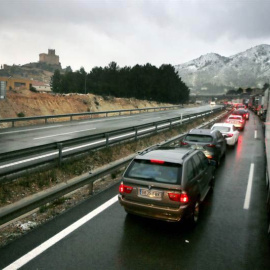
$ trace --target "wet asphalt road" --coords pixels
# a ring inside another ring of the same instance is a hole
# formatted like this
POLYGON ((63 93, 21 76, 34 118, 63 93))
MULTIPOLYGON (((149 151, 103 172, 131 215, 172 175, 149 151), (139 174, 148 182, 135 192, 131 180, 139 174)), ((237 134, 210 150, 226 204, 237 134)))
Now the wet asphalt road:
POLYGON ((213 106, 207 105, 197 107, 155 112, 129 115, 125 115, 118 117, 98 118, 85 120, 66 122, 51 124, 21 127, 12 128, 8 128, 0 130, 0 154, 27 148, 37 146, 74 139, 75 138, 103 133, 111 131, 160 121, 176 117, 180 117, 182 113, 183 115, 197 113, 207 111, 216 108, 223 107, 220 105, 213 106))
MULTIPOLYGON (((199 222, 196 228, 189 228, 185 224, 169 223, 136 217, 127 216, 117 201, 89 221, 22 266, 22 269, 184 269, 188 270, 199 269, 215 270, 242 269, 259 270, 270 269, 270 244, 267 234, 265 171, 264 148, 261 124, 256 116, 252 115, 244 131, 240 133, 239 144, 234 148, 228 148, 226 157, 216 173, 216 185, 213 194, 209 194, 204 202, 199 222), (252 180, 251 197, 248 209, 244 209, 247 188, 251 164, 254 164, 254 176, 252 180)), ((0 268, 4 268, 37 246, 113 197, 117 194, 118 187, 114 186, 105 192, 99 194, 28 234, 0 250, 0 268)))

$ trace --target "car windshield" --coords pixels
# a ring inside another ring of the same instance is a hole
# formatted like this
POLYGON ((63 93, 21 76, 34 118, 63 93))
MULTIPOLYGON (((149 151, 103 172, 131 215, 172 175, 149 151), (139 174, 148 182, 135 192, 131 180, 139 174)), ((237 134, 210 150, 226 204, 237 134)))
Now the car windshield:
POLYGON ((131 164, 128 169, 125 173, 124 177, 132 178, 149 181, 156 182, 176 184, 181 184, 182 167, 180 164, 164 162, 163 164, 155 163, 153 163, 149 160, 137 160, 135 159, 131 164))
POLYGON ((230 127, 222 126, 214 126, 213 125, 212 130, 219 130, 221 132, 229 132, 230 131, 230 127))
POLYGON ((212 136, 207 135, 195 134, 188 134, 185 139, 185 140, 190 141, 196 142, 209 143, 213 141, 213 140, 212 136))

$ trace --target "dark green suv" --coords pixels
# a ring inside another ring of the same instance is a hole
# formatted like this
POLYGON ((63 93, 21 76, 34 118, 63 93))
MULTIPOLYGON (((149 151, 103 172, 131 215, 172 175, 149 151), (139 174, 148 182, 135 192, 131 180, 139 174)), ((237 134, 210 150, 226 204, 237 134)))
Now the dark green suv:
POLYGON ((124 173, 122 181, 119 188, 119 202, 128 213, 158 219, 169 221, 179 221, 185 217, 191 218, 192 222, 197 222, 199 216, 200 204, 204 199, 209 191, 214 185, 214 181, 215 163, 208 160, 202 151, 192 149, 174 148, 160 148, 155 150, 143 152, 134 158, 124 173))
POLYGON ((222 158, 226 155, 226 141, 219 130, 203 129, 191 129, 186 135, 182 141, 181 146, 185 148, 191 148, 200 150, 204 152, 205 156, 209 159, 216 161, 216 165, 219 166, 222 158))

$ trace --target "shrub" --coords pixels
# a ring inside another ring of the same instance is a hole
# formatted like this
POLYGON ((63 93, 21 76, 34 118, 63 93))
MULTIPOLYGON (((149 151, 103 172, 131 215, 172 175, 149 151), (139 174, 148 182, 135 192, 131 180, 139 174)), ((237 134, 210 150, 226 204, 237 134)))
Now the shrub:
POLYGON ((32 86, 30 87, 30 91, 37 93, 38 92, 36 88, 32 86))
POLYGON ((17 114, 17 117, 25 117, 25 114, 22 112, 21 112, 17 114))

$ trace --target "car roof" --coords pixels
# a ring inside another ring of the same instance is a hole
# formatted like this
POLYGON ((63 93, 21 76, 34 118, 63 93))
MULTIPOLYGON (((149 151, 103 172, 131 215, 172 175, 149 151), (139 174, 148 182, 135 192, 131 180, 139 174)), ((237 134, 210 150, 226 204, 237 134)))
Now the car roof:
POLYGON ((166 162, 182 164, 185 157, 189 156, 192 153, 196 151, 197 150, 186 148, 173 148, 167 149, 169 148, 165 149, 158 149, 154 150, 144 153, 144 152, 135 157, 135 159, 144 160, 148 160, 152 159, 165 161, 166 162))
POLYGON ((235 126, 234 125, 230 123, 216 123, 211 127, 218 126, 231 127, 235 126))
POLYGON ((216 131, 209 129, 192 129, 187 133, 190 134, 194 134, 201 135, 199 134, 206 135, 212 135, 215 131, 216 133, 216 131))

